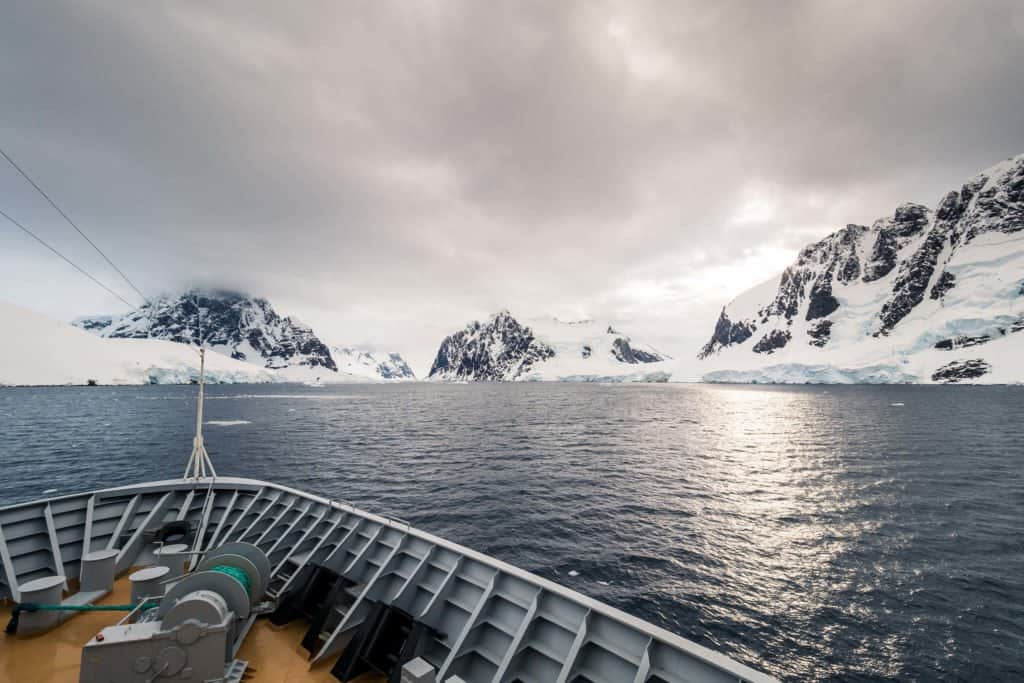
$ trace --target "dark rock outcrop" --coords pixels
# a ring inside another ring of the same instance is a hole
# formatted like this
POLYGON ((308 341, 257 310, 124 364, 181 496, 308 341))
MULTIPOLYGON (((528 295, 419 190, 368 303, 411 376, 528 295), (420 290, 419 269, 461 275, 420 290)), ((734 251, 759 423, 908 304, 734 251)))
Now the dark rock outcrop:
POLYGON ((878 220, 873 224, 872 229, 876 234, 869 259, 864 271, 863 281, 870 282, 887 276, 898 263, 900 250, 914 238, 921 234, 929 224, 929 211, 924 205, 908 203, 897 207, 892 217, 878 220))
POLYGON ((949 291, 955 287, 955 275, 947 271, 943 271, 931 289, 930 294, 930 298, 934 300, 940 299, 949 291))
POLYGON ((745 321, 734 322, 729 319, 725 309, 723 308, 711 339, 702 349, 698 355, 698 359, 704 359, 712 355, 721 349, 736 344, 742 343, 751 337, 756 330, 756 325, 745 321))
POLYGON ((870 255, 870 259, 865 268, 864 281, 869 282, 879 279, 889 274, 898 263, 898 254, 899 246, 895 236, 890 231, 883 229, 878 232, 870 255))
POLYGON ((934 348, 944 350, 951 350, 979 345, 991 341, 993 337, 986 335, 963 335, 942 340, 934 344, 934 348))
POLYGON ((791 320, 798 314, 805 287, 813 278, 813 272, 802 263, 813 248, 809 247, 802 252, 797 264, 784 269, 774 300, 758 312, 762 323, 766 323, 770 317, 776 316, 791 320))
POLYGON ((831 278, 822 278, 814 284, 811 290, 809 298, 806 316, 806 320, 809 321, 825 317, 836 311, 840 305, 838 300, 832 295, 831 278))
POLYGON ((914 307, 923 301, 925 292, 935 270, 938 258, 949 236, 940 223, 930 231, 923 244, 901 268, 893 287, 892 295, 883 305, 878 316, 881 326, 874 336, 887 334, 893 327, 911 312, 914 307))
POLYGON ((850 224, 821 241, 805 248, 801 251, 795 264, 787 268, 783 273, 774 299, 758 312, 761 322, 766 323, 770 317, 776 316, 791 320, 797 316, 804 301, 809 301, 805 319, 811 320, 827 316, 839 308, 840 303, 832 294, 833 282, 846 283, 859 279, 861 272, 861 265, 857 251, 859 242, 868 229, 864 226, 850 224))
POLYGON ((102 331, 110 327, 114 319, 112 316, 96 316, 94 317, 84 317, 75 320, 71 323, 75 326, 98 335, 102 335, 102 331))
POLYGON ((986 232, 995 231, 1010 234, 1024 230, 1024 158, 1016 158, 1006 171, 997 177, 986 187, 990 179, 985 175, 980 175, 961 191, 962 196, 966 190, 977 193, 974 205, 964 218, 966 224, 963 228, 965 242, 969 242, 977 236, 986 232))
POLYGON ((613 340, 611 350, 612 354, 618 361, 631 364, 648 363, 660 362, 667 358, 656 353, 634 348, 631 346, 628 338, 620 336, 613 340))
POLYGON ((831 333, 832 321, 828 320, 821 320, 809 328, 807 333, 810 338, 808 343, 813 346, 820 347, 824 347, 829 341, 831 333))
POLYGON ((779 349, 784 348, 791 338, 791 333, 787 330, 773 330, 760 338, 753 348, 754 352, 759 353, 770 354, 779 349))
POLYGON ((929 221, 929 209, 924 205, 913 203, 906 203, 896 208, 893 218, 892 229, 898 237, 904 238, 919 234, 927 225, 929 221))
POLYGON ((934 372, 931 377, 932 381, 946 383, 957 383, 978 378, 983 376, 991 371, 991 365, 982 359, 971 359, 952 362, 941 367, 934 372))

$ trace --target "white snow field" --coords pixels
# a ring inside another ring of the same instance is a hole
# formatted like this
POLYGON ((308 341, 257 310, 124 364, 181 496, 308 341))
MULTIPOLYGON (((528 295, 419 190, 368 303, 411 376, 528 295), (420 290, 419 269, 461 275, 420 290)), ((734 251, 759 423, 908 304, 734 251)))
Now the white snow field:
POLYGON ((533 330, 537 339, 554 349, 555 356, 536 364, 520 378, 526 381, 637 382, 667 382, 671 375, 670 360, 666 355, 647 345, 634 340, 613 325, 592 320, 574 321, 563 321, 551 317, 526 320, 526 324, 533 330), (616 356, 615 341, 621 338, 626 339, 633 352, 639 351, 667 359, 662 361, 629 363, 621 360, 616 356))
POLYGON ((415 375, 403 358, 399 354, 341 346, 331 346, 330 350, 339 372, 346 373, 361 378, 365 381, 410 381, 416 379, 415 375))

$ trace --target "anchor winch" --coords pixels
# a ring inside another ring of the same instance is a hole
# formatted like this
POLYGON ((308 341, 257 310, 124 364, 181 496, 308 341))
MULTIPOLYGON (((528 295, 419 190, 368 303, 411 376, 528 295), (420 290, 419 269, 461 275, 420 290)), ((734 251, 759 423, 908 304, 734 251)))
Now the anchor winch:
POLYGON ((261 602, 272 571, 266 553, 250 543, 229 543, 207 552, 194 571, 169 586, 163 596, 146 596, 147 604, 157 606, 147 610, 143 604, 119 623, 105 628, 83 647, 80 683, 99 683, 113 680, 131 683, 171 679, 226 683, 233 683, 241 679, 247 664, 234 658, 256 615, 272 609, 272 604, 261 602))

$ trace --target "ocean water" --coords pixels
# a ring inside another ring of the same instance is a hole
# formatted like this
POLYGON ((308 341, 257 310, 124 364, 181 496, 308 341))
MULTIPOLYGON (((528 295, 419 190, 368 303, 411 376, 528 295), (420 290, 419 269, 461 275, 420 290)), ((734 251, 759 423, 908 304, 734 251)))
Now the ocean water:
MULTIPOLYGON (((1024 389, 1008 387, 738 387, 698 385, 408 384, 313 388, 302 386, 213 386, 206 407, 208 448, 219 473, 275 480, 391 516, 553 579, 786 680, 1024 680, 1024 389)), ((0 505, 32 499, 51 489, 64 493, 182 474, 194 425, 195 387, 0 388, 0 505)))

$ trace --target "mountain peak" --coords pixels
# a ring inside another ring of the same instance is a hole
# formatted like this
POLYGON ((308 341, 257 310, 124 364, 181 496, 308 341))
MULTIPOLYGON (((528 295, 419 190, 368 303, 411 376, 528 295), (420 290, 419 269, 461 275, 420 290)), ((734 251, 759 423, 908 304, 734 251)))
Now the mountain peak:
POLYGON ((462 330, 445 338, 442 342, 429 373, 429 378, 453 380, 502 380, 517 379, 537 363, 554 356, 554 350, 535 338, 532 329, 519 323, 508 310, 502 310, 490 317, 487 323, 471 322, 462 330))
POLYGON ((241 360, 276 369, 299 365, 336 371, 337 367, 326 345, 315 335, 310 327, 293 318, 280 316, 268 300, 228 290, 192 289, 181 294, 156 298, 136 310, 117 317, 107 316, 77 319, 73 324, 98 336, 113 338, 153 338, 194 345, 203 343, 213 351, 241 360))

